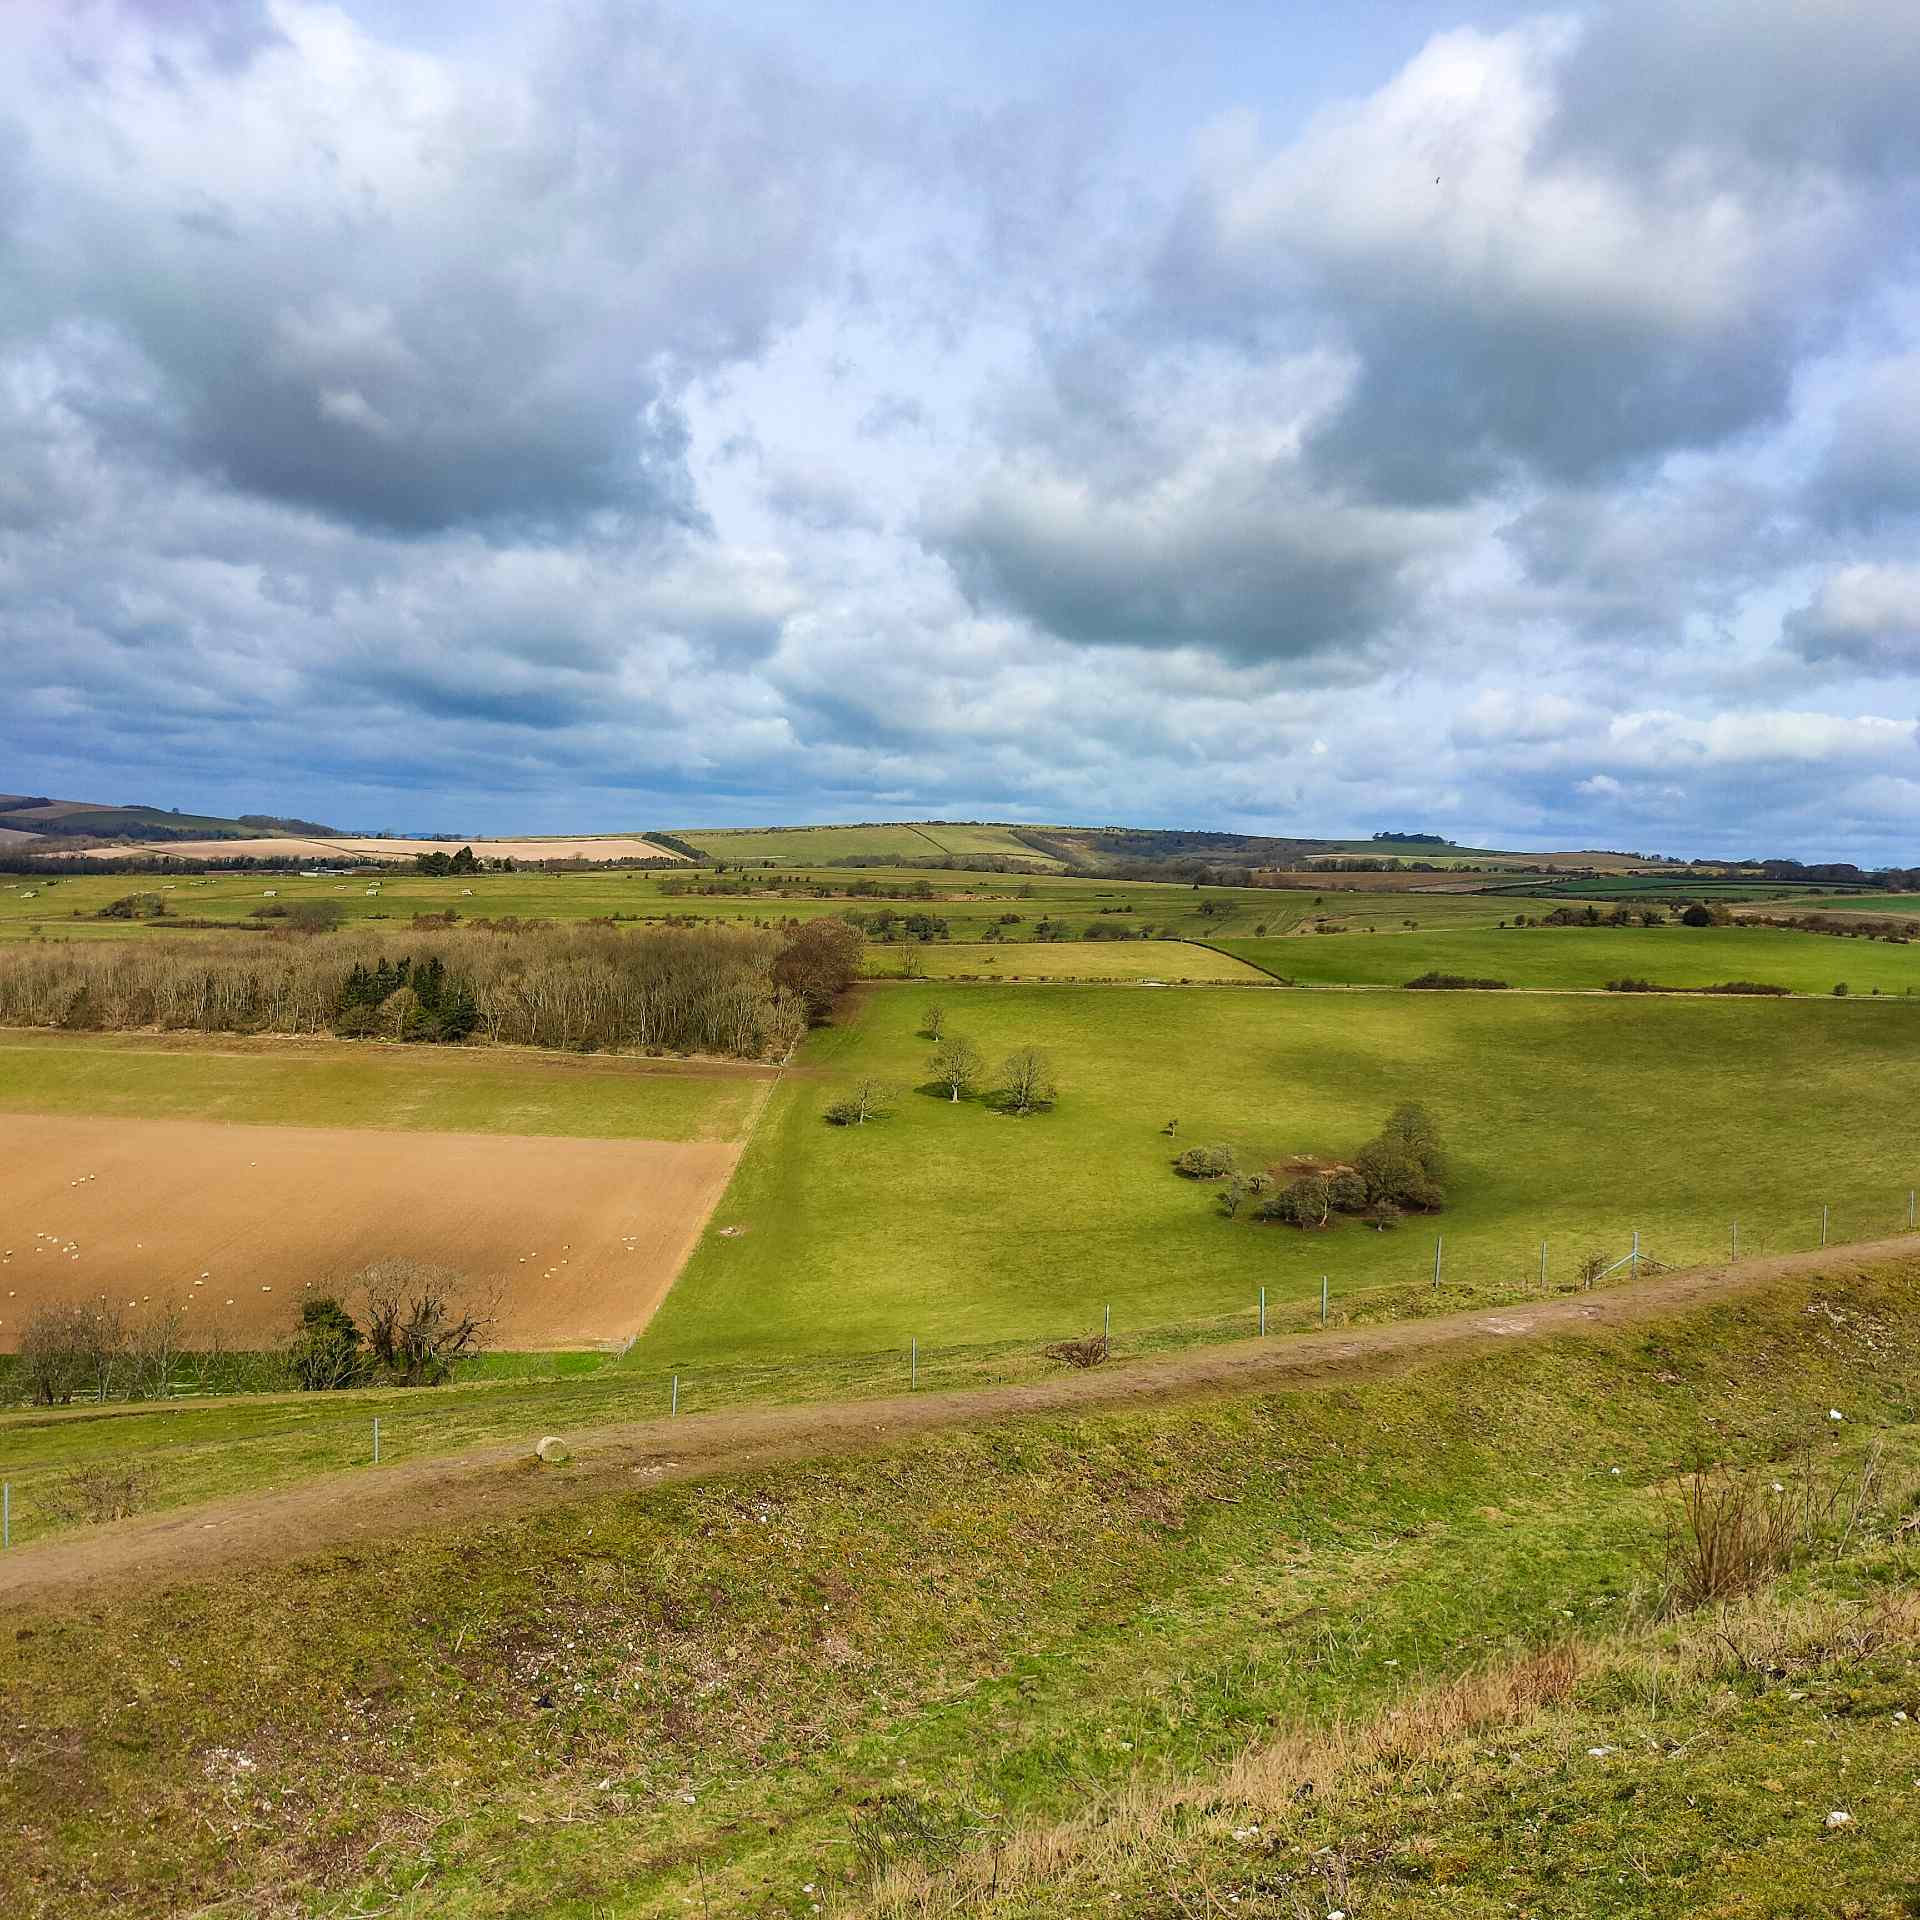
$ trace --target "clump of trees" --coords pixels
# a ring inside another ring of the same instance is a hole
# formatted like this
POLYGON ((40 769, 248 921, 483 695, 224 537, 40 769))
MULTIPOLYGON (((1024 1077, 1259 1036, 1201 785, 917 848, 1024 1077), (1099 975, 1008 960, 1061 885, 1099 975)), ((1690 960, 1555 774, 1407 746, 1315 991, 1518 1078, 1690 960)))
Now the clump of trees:
POLYGON ((1408 989, 1461 990, 1506 990, 1509 984, 1502 979, 1472 977, 1435 970, 1430 971, 1405 983, 1408 989))
POLYGON ((1256 1217, 1303 1229, 1325 1229, 1337 1214, 1362 1217, 1378 1227, 1389 1227, 1406 1211, 1434 1212, 1444 1207, 1447 1160, 1431 1118, 1422 1107, 1408 1102, 1393 1110, 1380 1134, 1360 1149, 1349 1166, 1304 1174, 1270 1194, 1257 1208, 1256 1217))
POLYGON ((469 875, 483 871, 482 861, 475 856, 471 846, 463 846, 453 855, 438 850, 417 855, 415 864, 419 873, 436 876, 469 875))
POLYGON ((460 1362, 480 1354, 492 1317, 489 1307, 464 1298, 465 1284, 460 1274, 408 1258, 394 1257, 375 1262, 355 1277, 355 1286, 365 1295, 365 1328, 336 1297, 324 1296, 304 1302, 288 1350, 289 1369, 297 1386, 310 1392, 378 1384, 409 1387, 439 1385, 452 1379, 460 1362))
POLYGON ((184 1344, 185 1314, 177 1302, 160 1303, 144 1314, 130 1317, 120 1305, 99 1300, 49 1302, 33 1311, 21 1333, 18 1375, 33 1405, 65 1405, 74 1401, 164 1397, 172 1388, 187 1356, 184 1344))

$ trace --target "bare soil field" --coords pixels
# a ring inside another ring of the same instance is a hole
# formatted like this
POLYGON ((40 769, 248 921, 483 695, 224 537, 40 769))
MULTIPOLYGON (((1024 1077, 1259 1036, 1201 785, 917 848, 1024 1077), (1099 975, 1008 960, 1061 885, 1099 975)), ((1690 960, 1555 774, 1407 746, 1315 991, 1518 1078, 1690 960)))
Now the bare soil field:
POLYGON ((338 861, 342 855, 408 862, 421 853, 452 853, 465 843, 483 857, 535 861, 546 859, 578 859, 592 861, 639 859, 682 860, 686 857, 642 837, 629 835, 457 841, 413 841, 400 839, 263 837, 255 839, 219 839, 119 844, 82 850, 87 858, 112 859, 134 854, 195 860, 249 857, 257 858, 294 857, 324 861, 338 861))
POLYGON ((0 1114, 0 1349, 15 1350, 26 1317, 46 1300, 102 1296, 135 1313, 172 1299, 186 1307, 188 1340, 259 1348, 286 1335, 303 1296, 344 1291, 351 1274, 382 1256, 408 1256, 465 1274, 475 1297, 500 1296, 491 1344, 519 1351, 620 1342, 640 1330, 665 1294, 723 1190, 739 1153, 738 1145, 0 1114))

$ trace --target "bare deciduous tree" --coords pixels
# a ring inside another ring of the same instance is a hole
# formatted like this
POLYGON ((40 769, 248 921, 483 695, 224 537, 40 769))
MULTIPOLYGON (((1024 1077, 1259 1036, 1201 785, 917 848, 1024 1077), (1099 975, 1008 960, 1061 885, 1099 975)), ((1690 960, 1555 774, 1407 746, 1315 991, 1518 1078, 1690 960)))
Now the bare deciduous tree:
POLYGON ((984 1059, 976 1046, 963 1035, 953 1034, 941 1039, 932 1056, 931 1067, 937 1081, 948 1088, 951 1101, 956 1103, 973 1088, 984 1068, 984 1059))
POLYGON ((884 1112, 888 1091, 883 1082, 870 1075, 863 1077, 854 1083, 849 1093, 828 1107, 826 1118, 835 1125, 860 1125, 884 1112))
POLYGON ((1029 1045, 1016 1049, 1003 1063, 996 1091, 1003 1106, 1017 1116, 1025 1116, 1043 1106, 1050 1105, 1057 1097, 1057 1088, 1048 1057, 1040 1048, 1029 1045))
POLYGON ((459 1274, 406 1258, 389 1258, 370 1265, 356 1277, 367 1296, 367 1344, 377 1366, 397 1384, 409 1386, 442 1384, 451 1377, 458 1360, 477 1354, 492 1317, 491 1302, 476 1307, 458 1298, 465 1283, 459 1274))
POLYGON ((945 1030, 946 1013, 944 1006, 937 1002, 928 1004, 924 1010, 921 1031, 926 1038, 936 1041, 942 1040, 945 1030))

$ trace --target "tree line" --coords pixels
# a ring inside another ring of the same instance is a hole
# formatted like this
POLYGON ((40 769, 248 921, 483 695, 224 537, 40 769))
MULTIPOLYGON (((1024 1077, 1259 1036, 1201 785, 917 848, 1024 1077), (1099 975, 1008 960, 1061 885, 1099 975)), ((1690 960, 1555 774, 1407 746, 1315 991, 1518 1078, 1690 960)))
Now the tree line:
POLYGON ((0 953, 0 1024, 86 1030, 141 1029, 359 1035, 405 1040, 469 1040, 576 1050, 652 1050, 769 1058, 784 1056, 812 1021, 823 1019, 859 967, 860 935, 836 920, 777 930, 744 929, 708 923, 686 928, 525 928, 511 932, 450 929, 400 944, 390 936, 358 931, 314 939, 180 947, 141 942, 10 946, 0 953))

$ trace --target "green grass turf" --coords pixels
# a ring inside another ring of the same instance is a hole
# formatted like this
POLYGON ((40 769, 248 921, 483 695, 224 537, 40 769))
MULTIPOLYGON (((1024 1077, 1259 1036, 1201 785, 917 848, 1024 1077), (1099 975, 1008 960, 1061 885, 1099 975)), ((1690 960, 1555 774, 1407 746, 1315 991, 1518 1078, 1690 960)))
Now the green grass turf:
POLYGON ((1649 929, 1550 927, 1456 931, 1423 927, 1416 932, 1388 929, 1365 935, 1298 936, 1262 941, 1224 940, 1223 949, 1303 985, 1401 985, 1433 969, 1470 978, 1497 978, 1516 988, 1601 989, 1611 978, 1639 977, 1661 985, 1688 987, 1747 980, 1782 986, 1801 993, 1829 993, 1838 981, 1857 994, 1920 992, 1920 947, 1760 927, 1691 928, 1672 925, 1649 929))
POLYGON ((256 1569, 90 1594, 83 1610, 10 1628, 0 1676, 0 1824, 9 1836, 9 1911, 36 1920, 82 1912, 397 1912, 416 1920, 854 1915, 870 1885, 863 1852, 934 1870, 1031 1826, 1103 1812, 1121 1835, 1164 1787, 1192 1783, 1188 1814, 1098 1872, 1071 1846, 1044 1869, 1014 1846, 996 1915, 1179 1914, 1166 1889, 1212 1886, 1224 1911, 1291 1917, 1288 1879, 1320 1893, 1312 1847, 1350 1853, 1357 1914, 1890 1915, 1918 1866, 1911 1820, 1913 1645, 1871 1635, 1876 1600, 1920 1578, 1912 1531, 1914 1266, 1857 1276, 1844 1264, 1744 1302, 1583 1339, 1525 1344, 1346 1387, 937 1433, 872 1456, 803 1461, 458 1523, 256 1569), (1883 1481, 1845 1543, 1748 1605, 1663 1624, 1648 1606, 1680 1462, 1727 1459, 1795 1480, 1804 1443, 1839 1480, 1881 1442, 1883 1481), (1484 1726, 1356 1778, 1337 1729, 1420 1732, 1428 1689, 1571 1642, 1587 1675, 1538 1719, 1484 1726), (1314 1789, 1252 1812, 1225 1772, 1236 1754, 1294 1734, 1328 1741, 1314 1789), (1284 1828, 1284 1846, 1248 1845, 1246 1821, 1284 1828), (1857 1824, 1837 1843, 1822 1822, 1836 1804, 1857 1824))
POLYGON ((863 974, 874 980, 938 979, 1112 981, 1229 982, 1260 986, 1273 984, 1261 969, 1233 956, 1193 943, 1155 940, 1097 940, 1093 941, 1025 942, 1011 945, 931 942, 871 943, 866 950, 863 974))
POLYGON ((367 1042, 249 1042, 228 1037, 51 1034, 0 1029, 0 1108, 15 1112, 118 1117, 198 1119, 268 1125, 381 1128, 677 1141, 739 1138, 763 1086, 755 1076, 677 1071, 639 1061, 504 1050, 402 1048, 367 1042))
POLYGON ((776 1091, 707 1234, 628 1363, 705 1365, 726 1357, 1061 1336, 1098 1326, 1109 1303, 1119 1331, 1244 1309, 1263 1284, 1277 1303, 1315 1298, 1324 1271, 1337 1299, 1430 1275, 1435 1231, 1446 1236, 1445 1275, 1480 1286, 1525 1282, 1546 1240, 1558 1279, 1591 1247, 1622 1254, 1639 1228, 1647 1251, 1674 1264, 1717 1256, 1737 1215, 1747 1253, 1815 1245, 1824 1201, 1837 1239, 1894 1231, 1920 1171, 1909 1122, 1917 1009, 1900 1003, 1433 994, 1285 994, 1198 987, 1165 992, 942 984, 948 1029, 973 1037, 992 1068, 1023 1042, 1050 1052, 1063 1090, 1057 1110, 1019 1120, 924 1092, 930 1044, 917 1032, 927 996, 892 986, 865 989, 799 1056, 808 1073, 776 1091), (1408 1098, 1428 1105, 1456 1162, 1446 1214, 1381 1235, 1349 1223, 1321 1235, 1218 1216, 1210 1189, 1169 1171, 1179 1146, 1225 1141, 1253 1168, 1302 1152, 1351 1154, 1408 1098), (828 1127, 822 1110, 858 1076, 871 1073, 897 1089, 887 1117, 854 1129, 828 1127))

